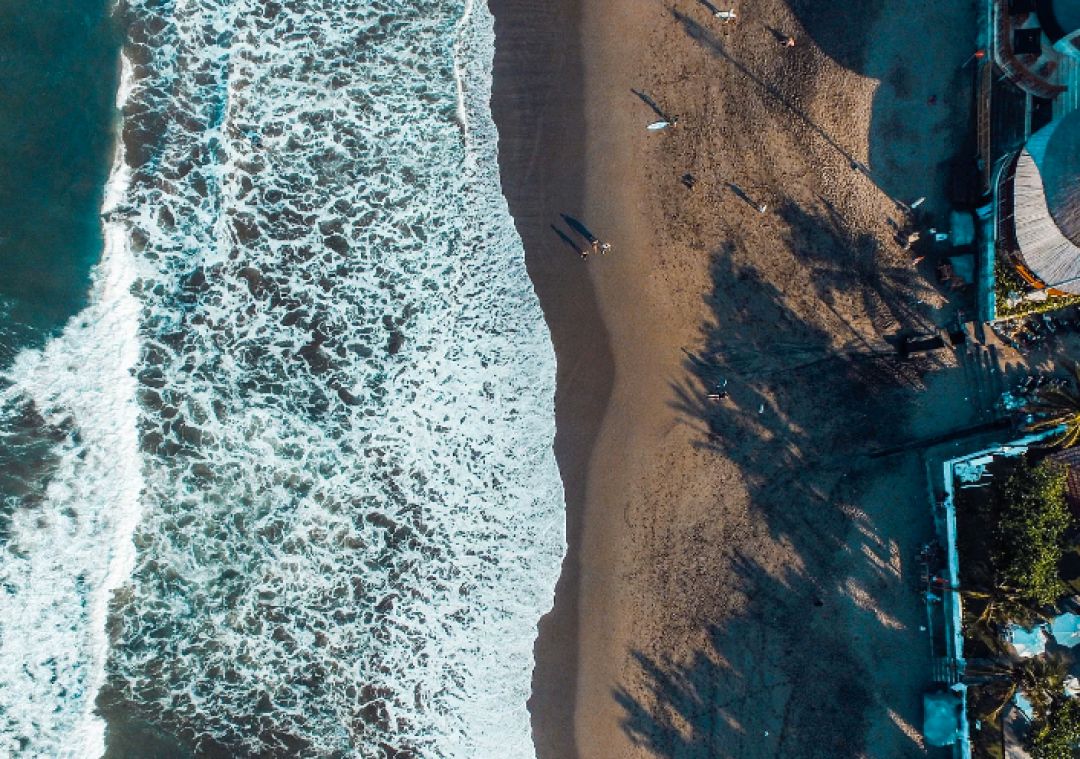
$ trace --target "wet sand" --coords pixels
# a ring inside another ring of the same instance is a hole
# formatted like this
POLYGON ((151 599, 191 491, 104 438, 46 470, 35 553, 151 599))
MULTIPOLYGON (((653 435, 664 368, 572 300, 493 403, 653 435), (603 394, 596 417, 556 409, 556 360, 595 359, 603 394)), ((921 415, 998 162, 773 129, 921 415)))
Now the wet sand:
POLYGON ((945 223, 946 161, 964 150, 971 91, 962 64, 975 45, 974 5, 875 0, 848 11, 818 0, 768 0, 738 9, 738 23, 723 26, 701 1, 563 0, 540 10, 524 0, 492 0, 497 39, 493 110, 499 129, 502 179, 559 357, 556 452, 567 489, 568 554, 553 610, 540 624, 531 710, 538 757, 554 759, 605 757, 922 756, 920 692, 929 681, 930 653, 924 610, 911 582, 911 559, 932 530, 919 451, 873 458, 874 451, 947 431, 981 418, 985 408, 970 403, 979 381, 966 355, 941 354, 905 364, 893 359, 890 339, 902 330, 928 330, 953 318, 953 310, 932 280, 932 259, 919 264, 892 239, 898 204, 926 194, 926 226, 945 223), (579 218, 615 249, 583 262, 550 228, 564 212, 579 218), (678 117, 678 128, 649 133, 644 126, 662 116, 678 117))
POLYGON ((585 141, 584 98, 578 30, 581 20, 577 0, 561 0, 540 4, 526 0, 492 0, 497 42, 492 109, 500 134, 500 162, 505 194, 527 251, 526 261, 549 326, 558 358, 556 407, 558 428, 554 447, 565 489, 568 550, 556 592, 555 610, 541 622, 530 708, 539 752, 546 757, 577 757, 573 728, 577 674, 580 571, 587 468, 613 382, 613 369, 608 338, 596 302, 592 283, 579 256, 550 227, 557 223, 569 236, 573 234, 560 219, 561 213, 583 216, 585 141))

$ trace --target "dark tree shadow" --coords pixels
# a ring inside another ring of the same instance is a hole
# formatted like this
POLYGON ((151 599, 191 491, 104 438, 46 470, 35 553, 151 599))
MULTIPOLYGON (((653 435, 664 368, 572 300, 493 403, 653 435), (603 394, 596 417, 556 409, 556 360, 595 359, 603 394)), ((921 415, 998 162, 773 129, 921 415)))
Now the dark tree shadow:
POLYGON ((909 13, 893 2, 889 11, 903 18, 884 28, 878 23, 886 6, 885 0, 865 0, 856 4, 823 3, 817 0, 787 0, 794 17, 819 49, 840 66, 880 82, 873 99, 868 163, 876 181, 890 197, 910 202, 919 195, 931 195, 932 214, 942 215, 944 199, 927 176, 951 177, 941 188, 963 182, 974 162, 973 85, 977 67, 970 64, 976 45, 977 26, 974 2, 962 0, 946 4, 910 4, 909 13), (917 154, 923 163, 938 145, 952 146, 951 155, 939 155, 935 165, 922 172, 913 172, 904 165, 904 154, 917 154), (895 39, 896 54, 884 55, 895 39), (914 46, 921 54, 909 55, 914 46), (882 33, 892 35, 890 40, 882 39, 882 33))
MULTIPOLYGON (((870 54, 875 41, 875 22, 884 0, 844 6, 812 0, 790 0, 791 12, 819 48, 842 67, 882 82, 875 94, 872 109, 868 162, 861 162, 846 145, 808 115, 800 104, 802 97, 785 77, 757 70, 753 64, 740 59, 729 45, 712 29, 676 9, 669 10, 686 34, 704 49, 748 78, 766 100, 776 103, 825 142, 853 170, 864 174, 888 197, 899 203, 910 203, 919 195, 933 196, 927 206, 927 218, 945 224, 944 191, 938 192, 928 176, 967 177, 973 164, 974 142, 970 137, 973 114, 970 97, 975 67, 961 67, 961 59, 974 50, 975 26, 972 12, 970 49, 948 37, 950 43, 931 57, 901 57, 886 61, 870 54), (926 171, 914 172, 904 164, 905 156, 918 155, 925 165, 928 146, 954 145, 952 153, 941 156, 926 171), (955 66, 939 62, 955 58, 955 66)), ((930 33, 905 30, 913 44, 926 44, 930 33)), ((768 24, 765 29, 779 41, 789 36, 768 24)), ((967 7, 960 3, 948 5, 952 8, 967 7)))
POLYGON ((932 292, 925 274, 905 260, 896 260, 883 251, 876 238, 867 234, 852 234, 842 217, 828 201, 822 200, 821 213, 813 213, 789 201, 782 202, 776 212, 788 225, 787 243, 796 254, 810 265, 816 295, 831 308, 837 297, 857 292, 877 334, 884 336, 906 330, 917 332, 931 332, 937 327, 930 315, 921 312, 911 294, 932 292))
POLYGON ((907 593, 885 567, 891 550, 913 557, 918 543, 933 534, 929 508, 910 507, 918 527, 902 538, 881 535, 872 513, 856 515, 850 507, 882 472, 872 453, 910 438, 909 413, 931 370, 940 370, 947 362, 930 354, 902 360, 887 339, 892 333, 933 329, 933 322, 912 300, 924 286, 913 269, 881 252, 872 237, 850 235, 832 208, 806 209, 784 201, 776 211, 787 227, 787 244, 810 270, 809 293, 784 292, 749 265, 732 242, 713 252, 708 312, 695 350, 685 350, 684 375, 672 382, 672 408, 697 432, 691 444, 700 451, 720 454, 739 468, 750 508, 775 541, 788 545, 798 560, 778 570, 753 556, 734 556, 735 586, 746 601, 738 615, 721 625, 703 619, 699 648, 687 662, 637 651, 638 678, 620 685, 613 695, 624 711, 623 728, 633 742, 662 757, 754 757, 927 756, 907 732, 922 719, 916 688, 897 694, 876 692, 874 665, 857 639, 869 636, 890 651, 911 650, 903 671, 887 677, 930 681, 929 645, 913 629, 920 603, 913 587, 908 601, 896 601, 911 616, 903 624, 852 591, 851 582, 862 583, 871 598, 877 592, 907 593), (870 319, 850 324, 853 298, 870 319))
POLYGON ((687 34, 715 57, 727 62, 752 81, 762 94, 781 106, 825 141, 853 170, 862 171, 876 184, 880 184, 867 167, 856 159, 849 150, 842 145, 827 131, 805 113, 782 88, 779 84, 769 82, 764 75, 755 71, 730 53, 724 41, 711 30, 705 27, 692 18, 672 8, 671 13, 687 34))
POLYGON ((722 627, 709 626, 704 633, 704 644, 687 663, 676 663, 634 652, 644 696, 637 697, 623 687, 613 695, 624 710, 622 725, 632 742, 658 756, 685 759, 712 759, 719 757, 796 756, 830 758, 859 756, 865 748, 866 712, 875 702, 866 670, 849 652, 844 633, 828 625, 829 613, 812 583, 792 571, 780 580, 768 576, 750 560, 736 561, 736 573, 755 593, 754 613, 722 627), (801 598, 796 616, 790 616, 791 602, 774 603, 779 596, 801 598), (761 668, 761 661, 778 661, 778 668, 761 668), (813 656, 799 656, 796 651, 812 652, 813 656))

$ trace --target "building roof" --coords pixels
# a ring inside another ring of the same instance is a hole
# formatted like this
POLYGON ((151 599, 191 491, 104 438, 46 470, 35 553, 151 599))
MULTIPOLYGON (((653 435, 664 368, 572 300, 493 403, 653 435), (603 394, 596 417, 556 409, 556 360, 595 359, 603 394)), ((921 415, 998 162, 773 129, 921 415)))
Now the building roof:
POLYGON ((1076 446, 1055 451, 1047 458, 1066 466, 1068 470, 1066 485, 1066 499, 1074 513, 1080 513, 1080 446, 1076 446))
POLYGON ((1026 265, 1046 286, 1080 295, 1080 171, 1080 111, 1073 112, 1049 124, 1030 138, 1018 158, 1014 181, 1014 219, 1017 242, 1026 265))
POLYGON ((1049 211, 1065 236, 1075 243, 1080 243, 1080 114, 1075 112, 1059 120, 1057 124, 1051 123, 1037 134, 1047 131, 1047 138, 1038 140, 1029 150, 1040 150, 1042 155, 1035 156, 1043 179, 1049 211))

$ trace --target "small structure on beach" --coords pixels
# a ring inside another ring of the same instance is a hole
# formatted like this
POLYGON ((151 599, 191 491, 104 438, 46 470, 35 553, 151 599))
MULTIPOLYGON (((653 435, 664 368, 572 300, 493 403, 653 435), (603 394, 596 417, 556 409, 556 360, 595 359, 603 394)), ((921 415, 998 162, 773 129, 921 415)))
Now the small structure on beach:
POLYGON ((1021 303, 1044 304, 1037 310, 1046 310, 1076 303, 1080 298, 1080 111, 1075 110, 1038 130, 1005 164, 996 188, 995 223, 991 256, 996 256, 1000 267, 996 274, 998 290, 1007 291, 1006 303, 997 303, 997 315, 1002 316, 1003 306, 1013 310, 1021 303))
POLYGON ((924 720, 923 731, 927 744, 941 747, 954 745, 965 739, 964 702, 960 691, 944 688, 924 694, 924 720))

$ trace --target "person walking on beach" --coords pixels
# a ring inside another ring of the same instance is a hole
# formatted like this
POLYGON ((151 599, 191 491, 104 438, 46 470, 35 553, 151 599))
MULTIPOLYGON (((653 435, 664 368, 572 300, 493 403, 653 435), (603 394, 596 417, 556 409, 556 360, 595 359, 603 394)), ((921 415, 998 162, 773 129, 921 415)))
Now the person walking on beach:
POLYGON ((787 36, 785 39, 781 40, 781 45, 786 48, 791 48, 795 46, 796 42, 794 36, 787 36))

